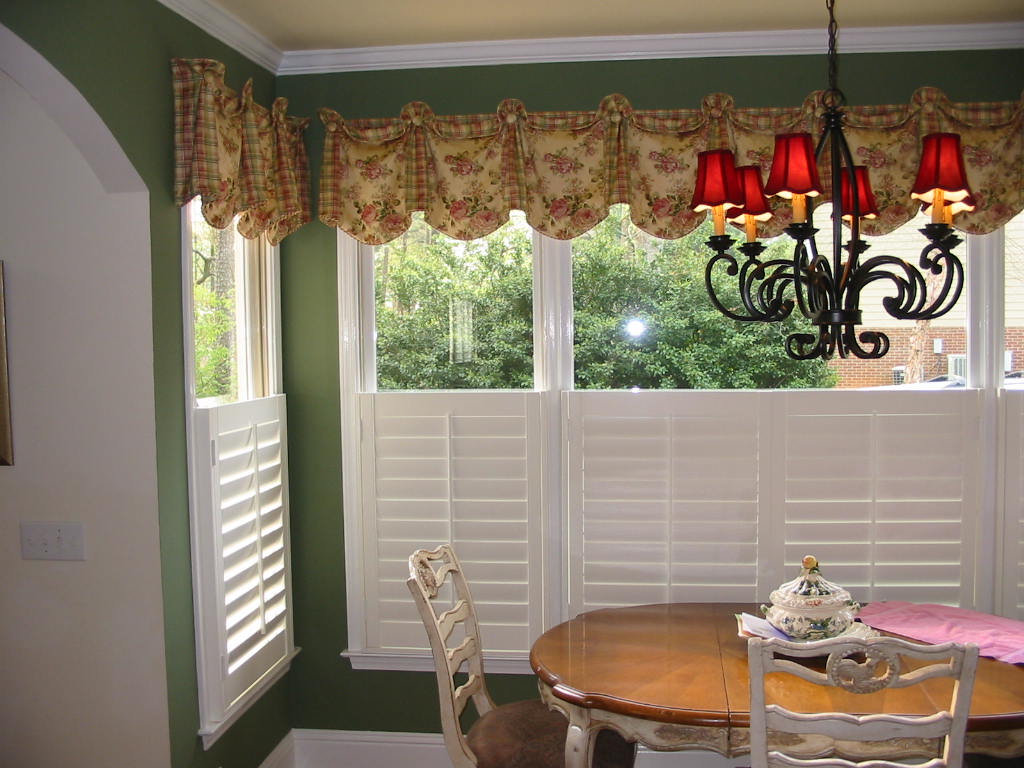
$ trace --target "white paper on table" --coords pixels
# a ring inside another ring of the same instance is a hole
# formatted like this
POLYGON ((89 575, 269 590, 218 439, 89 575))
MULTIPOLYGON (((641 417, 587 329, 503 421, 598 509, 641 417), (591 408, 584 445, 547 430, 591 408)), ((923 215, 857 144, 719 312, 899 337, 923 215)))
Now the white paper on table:
POLYGON ((741 633, 764 638, 776 638, 784 640, 792 640, 789 636, 769 623, 766 619, 760 618, 747 613, 740 613, 738 617, 740 624, 741 633))

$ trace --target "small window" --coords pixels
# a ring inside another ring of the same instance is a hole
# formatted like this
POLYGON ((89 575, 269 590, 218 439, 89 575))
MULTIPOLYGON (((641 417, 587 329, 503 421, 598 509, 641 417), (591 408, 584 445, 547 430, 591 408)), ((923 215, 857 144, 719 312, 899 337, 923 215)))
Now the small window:
POLYGON ((194 382, 196 399, 203 404, 223 403, 263 396, 270 390, 268 356, 270 343, 266 335, 269 320, 264 309, 272 255, 263 240, 246 241, 233 226, 222 230, 215 229, 206 222, 197 203, 188 205, 191 231, 192 287, 192 307, 194 350, 194 382))

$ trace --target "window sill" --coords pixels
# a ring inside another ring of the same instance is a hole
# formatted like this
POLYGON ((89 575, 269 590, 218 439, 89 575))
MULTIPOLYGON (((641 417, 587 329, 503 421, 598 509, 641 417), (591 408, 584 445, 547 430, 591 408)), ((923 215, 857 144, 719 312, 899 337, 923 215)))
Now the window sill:
MULTIPOLYGON (((419 671, 434 672, 435 668, 432 655, 426 651, 381 651, 347 649, 340 654, 349 660, 354 670, 401 671, 419 671)), ((509 674, 534 675, 526 652, 490 653, 484 652, 484 672, 495 674, 509 674)))
POLYGON ((209 749, 260 697, 267 690, 283 677, 290 669, 291 662, 302 648, 295 648, 270 669, 231 705, 226 710, 222 719, 208 723, 203 725, 198 732, 202 739, 204 751, 209 749))

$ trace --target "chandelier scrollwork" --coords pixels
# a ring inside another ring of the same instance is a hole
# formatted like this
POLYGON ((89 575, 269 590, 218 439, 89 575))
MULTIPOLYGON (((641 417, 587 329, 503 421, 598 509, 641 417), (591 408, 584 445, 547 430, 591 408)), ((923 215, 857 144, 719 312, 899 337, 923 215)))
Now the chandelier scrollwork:
POLYGON ((706 243, 714 253, 705 267, 705 284, 713 305, 725 316, 737 321, 780 322, 789 317, 795 308, 816 328, 814 333, 791 333, 786 340, 786 354, 795 359, 850 357, 871 359, 883 357, 889 350, 889 338, 883 331, 858 329, 862 322, 861 295, 869 285, 882 282, 890 292, 881 300, 884 310, 899 320, 930 320, 946 314, 959 300, 964 284, 964 267, 952 250, 962 242, 950 225, 957 212, 975 209, 967 184, 958 134, 936 133, 923 137, 919 172, 910 197, 921 200, 932 221, 920 230, 927 239, 916 265, 897 256, 881 255, 863 259, 870 246, 860 235, 860 219, 878 216, 866 166, 856 166, 843 130, 845 98, 837 85, 836 25, 833 0, 825 0, 830 19, 828 43, 829 87, 824 96, 824 127, 815 148, 809 133, 793 133, 776 135, 775 151, 768 180, 762 187, 760 171, 756 166, 735 167, 731 150, 715 149, 699 153, 697 183, 691 208, 712 211, 714 234, 706 243), (771 216, 767 195, 776 195, 792 200, 793 221, 784 231, 793 240, 792 257, 761 260, 766 247, 757 241, 756 223, 771 216), (820 254, 815 238, 814 207, 806 200, 822 193, 817 167, 827 156, 832 204, 832 254, 820 254), (738 302, 726 302, 719 296, 714 277, 720 272, 732 279, 738 302), (735 240, 725 233, 725 219, 744 225, 747 241, 731 252, 735 240), (844 243, 844 221, 850 238, 844 243))

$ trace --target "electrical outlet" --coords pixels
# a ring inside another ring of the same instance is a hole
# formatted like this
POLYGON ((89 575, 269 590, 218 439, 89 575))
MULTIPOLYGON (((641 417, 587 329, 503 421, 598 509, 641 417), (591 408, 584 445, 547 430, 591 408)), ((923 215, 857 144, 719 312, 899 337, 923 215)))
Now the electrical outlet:
POLYGON ((24 522, 20 522, 21 541, 21 559, 65 560, 85 560, 83 523, 77 522, 24 522))

